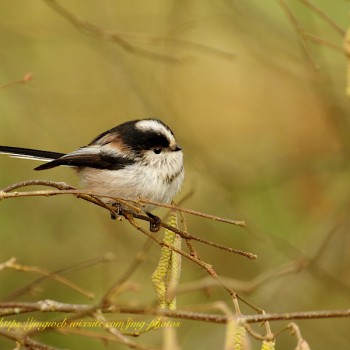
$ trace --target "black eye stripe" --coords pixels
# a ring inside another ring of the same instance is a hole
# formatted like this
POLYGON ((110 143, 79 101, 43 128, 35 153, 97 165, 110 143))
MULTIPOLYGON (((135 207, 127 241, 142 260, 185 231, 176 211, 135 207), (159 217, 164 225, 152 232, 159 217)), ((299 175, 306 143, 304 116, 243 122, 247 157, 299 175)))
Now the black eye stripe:
MULTIPOLYGON (((90 145, 97 143, 104 137, 109 134, 114 135, 114 139, 120 139, 124 145, 135 151, 150 150, 156 148, 166 148, 170 146, 170 142, 166 135, 157 130, 145 129, 139 129, 134 125, 140 120, 134 120, 120 125, 103 133, 90 142, 89 146, 90 145)), ((170 129, 166 125, 159 121, 157 121, 161 124, 173 135, 170 129)))
POLYGON ((135 150, 148 150, 154 148, 165 147, 169 147, 169 140, 163 135, 159 133, 156 133, 152 131, 142 131, 134 129, 126 133, 124 133, 120 136, 126 145, 135 150))

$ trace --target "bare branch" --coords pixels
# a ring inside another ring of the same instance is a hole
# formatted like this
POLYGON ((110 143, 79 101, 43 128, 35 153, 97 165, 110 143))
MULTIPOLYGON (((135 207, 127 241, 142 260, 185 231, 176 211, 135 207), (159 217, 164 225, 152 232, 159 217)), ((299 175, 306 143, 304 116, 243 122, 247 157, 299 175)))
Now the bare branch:
POLYGON ((341 54, 345 55, 345 53, 344 48, 341 47, 325 40, 323 39, 308 33, 304 33, 305 38, 306 38, 309 40, 319 44, 322 45, 326 46, 341 54))
POLYGON ((177 64, 189 61, 190 56, 178 58, 168 55, 162 54, 138 47, 129 41, 141 41, 149 45, 166 44, 179 46, 184 48, 191 49, 202 52, 202 53, 214 55, 227 60, 231 60, 235 57, 232 53, 200 44, 181 39, 169 37, 162 37, 150 36, 134 33, 126 33, 108 30, 99 27, 79 18, 54 0, 42 0, 56 12, 67 20, 79 30, 89 35, 92 35, 100 39, 114 42, 127 52, 145 57, 151 59, 172 64, 177 64))
MULTIPOLYGON (((118 342, 132 349, 143 350, 151 350, 155 348, 147 347, 140 345, 137 344, 121 333, 117 328, 107 327, 106 326, 106 331, 113 335, 118 342)), ((107 321, 104 317, 101 311, 102 310, 97 310, 92 314, 95 319, 107 325, 107 321)))
MULTIPOLYGON (((302 260, 297 260, 285 264, 277 268, 270 271, 266 271, 257 276, 251 280, 245 281, 235 279, 224 276, 219 276, 220 280, 222 280, 226 285, 235 290, 241 293, 248 294, 254 292, 257 288, 266 283, 270 281, 286 275, 300 271, 305 265, 302 260)), ((221 283, 216 280, 209 277, 205 277, 201 279, 189 282, 181 285, 177 290, 177 294, 187 293, 202 290, 208 290, 214 288, 221 287, 221 283)))
POLYGON ((0 335, 12 340, 16 341, 19 344, 24 345, 27 349, 36 350, 60 350, 59 348, 46 345, 31 339, 25 336, 21 336, 18 332, 5 330, 0 328, 0 335))
MULTIPOLYGON (((60 275, 76 271, 90 267, 103 262, 107 262, 111 261, 115 259, 114 253, 107 253, 103 255, 77 264, 72 266, 54 271, 50 274, 60 275)), ((12 291, 10 294, 2 298, 3 301, 8 301, 18 297, 28 292, 36 285, 50 278, 50 275, 45 275, 28 284, 23 286, 17 290, 12 291)), ((6 263, 0 264, 0 270, 2 269, 2 265, 7 265, 9 262, 4 262, 6 263)), ((10 260, 15 259, 14 257, 10 260)))
MULTIPOLYGON (((108 198, 127 206, 131 208, 131 211, 123 210, 123 215, 131 215, 135 218, 146 221, 151 222, 152 219, 147 216, 137 213, 142 210, 136 206, 139 202, 122 198, 117 198, 89 191, 81 190, 77 190, 71 186, 61 182, 55 182, 39 180, 30 180, 8 186, 1 191, 0 192, 0 200, 12 198, 38 196, 50 196, 70 194, 76 196, 76 197, 90 202, 106 209, 115 216, 117 214, 112 206, 104 202, 99 198, 108 198), (15 192, 10 192, 18 188, 34 185, 42 185, 56 188, 58 190, 46 190, 15 192)), ((228 247, 190 234, 186 232, 171 226, 161 221, 160 225, 178 234, 183 238, 189 240, 193 240, 233 253, 241 255, 250 259, 254 259, 258 258, 255 254, 228 247)), ((161 203, 153 202, 140 199, 140 203, 151 203, 157 206, 162 206, 168 208, 203 217, 213 220, 232 224, 245 225, 244 222, 227 219, 187 209, 185 209, 170 205, 165 205, 161 203)))
POLYGON ((345 30, 344 30, 336 23, 331 19, 322 11, 308 0, 298 0, 300 1, 306 6, 319 16, 322 20, 326 23, 339 34, 342 36, 346 35, 345 34, 345 30))
POLYGON ((308 59, 316 71, 319 70, 319 66, 315 62, 310 49, 307 41, 305 38, 305 34, 300 25, 298 21, 286 3, 285 0, 277 0, 285 14, 293 26, 299 36, 299 37, 302 47, 304 50, 308 59))
MULTIPOLYGON (((45 300, 36 302, 4 302, 0 303, 0 316, 22 314, 32 312, 53 312, 90 314, 99 308, 103 314, 127 314, 151 316, 163 316, 187 320, 217 323, 222 324, 226 323, 228 319, 226 315, 197 313, 190 311, 179 311, 165 310, 148 307, 143 308, 137 307, 131 307, 110 305, 101 307, 87 304, 69 304, 51 300, 45 300)), ((267 321, 294 320, 328 319, 329 318, 350 318, 350 309, 342 310, 325 310, 311 311, 263 314, 243 315, 236 316, 239 322, 246 323, 259 323, 267 321)))
POLYGON ((0 85, 0 89, 2 89, 14 86, 14 85, 23 84, 24 84, 32 80, 33 79, 33 75, 30 73, 26 73, 22 79, 17 80, 7 83, 3 85, 0 85))
POLYGON ((137 54, 148 58, 173 64, 178 63, 184 62, 184 59, 179 59, 171 56, 165 55, 139 48, 131 44, 126 40, 118 33, 105 30, 87 22, 79 18, 70 12, 54 0, 44 0, 46 4, 76 27, 79 30, 87 34, 95 36, 100 39, 107 40, 113 42, 117 44, 123 49, 128 52, 133 54, 137 54))
POLYGON ((78 292, 86 296, 91 299, 94 298, 94 294, 91 292, 86 290, 81 287, 78 286, 74 283, 63 277, 58 274, 49 272, 41 268, 34 266, 23 265, 18 263, 17 263, 15 259, 11 259, 11 261, 6 263, 5 263, 7 268, 10 268, 18 271, 36 273, 42 275, 47 278, 51 278, 57 281, 78 292))
POLYGON ((150 204, 155 205, 159 207, 162 207, 186 213, 205 218, 212 220, 244 227, 246 227, 246 225, 245 221, 239 221, 220 217, 213 215, 208 214, 199 212, 194 210, 182 208, 174 205, 170 205, 153 201, 147 199, 141 198, 137 201, 145 204, 150 204))
POLYGON ((151 246, 152 240, 149 238, 141 249, 136 255, 134 259, 124 273, 105 293, 101 299, 100 304, 103 305, 107 305, 111 304, 112 298, 119 294, 122 289, 122 287, 146 258, 146 254, 151 246))

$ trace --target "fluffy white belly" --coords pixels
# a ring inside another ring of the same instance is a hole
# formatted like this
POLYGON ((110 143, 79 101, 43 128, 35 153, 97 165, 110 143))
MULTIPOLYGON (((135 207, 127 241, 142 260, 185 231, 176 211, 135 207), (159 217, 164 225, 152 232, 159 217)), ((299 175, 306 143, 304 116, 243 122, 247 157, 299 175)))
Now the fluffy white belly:
MULTIPOLYGON (((154 201, 162 203, 170 203, 173 198, 179 190, 183 182, 184 176, 184 172, 183 168, 176 171, 171 171, 166 167, 161 170, 146 166, 142 167, 134 165, 118 170, 109 170, 90 168, 82 168, 79 172, 81 179, 81 183, 84 188, 91 190, 95 192, 113 197, 136 200, 141 197, 154 201)), ((155 207, 151 205, 146 205, 144 208, 147 212, 155 207)), ((114 200, 102 199, 107 202, 112 202, 114 200)))

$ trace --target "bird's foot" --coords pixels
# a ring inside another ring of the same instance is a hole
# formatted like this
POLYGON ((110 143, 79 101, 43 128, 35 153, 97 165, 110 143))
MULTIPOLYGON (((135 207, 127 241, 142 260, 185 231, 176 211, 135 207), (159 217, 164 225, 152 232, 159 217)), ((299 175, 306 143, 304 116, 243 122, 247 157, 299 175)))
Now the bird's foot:
POLYGON ((147 216, 148 216, 153 220, 150 223, 150 231, 153 232, 158 232, 160 230, 161 226, 161 219, 157 216, 149 212, 146 212, 147 216))
POLYGON ((120 203, 116 202, 115 202, 111 204, 114 210, 115 211, 110 213, 112 221, 113 220, 121 218, 122 214, 122 207, 120 203))

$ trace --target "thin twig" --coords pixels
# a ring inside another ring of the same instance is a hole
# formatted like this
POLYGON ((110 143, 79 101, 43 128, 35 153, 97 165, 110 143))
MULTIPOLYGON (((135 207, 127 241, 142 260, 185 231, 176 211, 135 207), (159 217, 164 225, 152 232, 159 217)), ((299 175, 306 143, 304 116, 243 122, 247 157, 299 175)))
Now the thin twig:
MULTIPOLYGON (((4 187, 0 193, 0 198, 11 198, 21 196, 30 196, 30 192, 15 192, 12 194, 8 193, 16 189, 27 186, 42 185, 56 188, 61 191, 41 191, 31 192, 33 195, 42 196, 46 196, 63 194, 86 195, 93 196, 111 199, 117 201, 125 201, 129 206, 133 206, 129 203, 141 204, 151 204, 160 207, 168 208, 169 209, 179 211, 208 219, 225 223, 237 225, 242 227, 246 226, 245 222, 220 217, 204 213, 189 209, 179 207, 174 205, 170 205, 141 198, 137 201, 114 197, 97 193, 92 191, 82 190, 77 190, 73 187, 62 182, 56 182, 41 180, 29 180, 4 187), (1 192, 6 192, 6 194, 2 193, 1 192)), ((140 212, 140 208, 136 207, 131 208, 139 212, 140 212)))
POLYGON ((161 203, 142 198, 139 198, 138 202, 145 204, 150 204, 165 208, 182 212, 205 218, 212 220, 235 225, 242 227, 246 227, 246 225, 245 221, 241 221, 224 218, 217 216, 204 213, 200 212, 190 209, 183 208, 173 205, 161 203))
POLYGON ((79 18, 70 12, 54 0, 42 0, 49 6, 72 24, 79 30, 87 34, 95 36, 101 39, 117 43, 121 48, 130 53, 140 55, 144 57, 173 64, 178 63, 184 62, 184 59, 180 59, 172 56, 161 54, 143 49, 135 46, 131 44, 126 40, 118 33, 106 30, 105 30, 83 20, 79 18))
POLYGON ((234 303, 236 310, 238 307, 237 298, 243 302, 250 307, 255 310, 261 310, 250 302, 236 293, 231 287, 226 285, 222 280, 220 280, 217 274, 211 265, 206 263, 198 258, 179 249, 170 244, 166 243, 155 236, 151 233, 145 230, 139 225, 135 221, 131 215, 125 217, 135 228, 143 233, 156 242, 161 246, 165 246, 197 264, 209 274, 213 278, 217 280, 221 285, 231 296, 234 303))
POLYGON ((305 34, 295 16, 286 3, 285 0, 277 0, 285 14, 292 24, 294 28, 299 36, 300 41, 303 48, 306 54, 308 59, 312 65, 315 70, 318 71, 319 67, 314 60, 309 47, 307 40, 305 40, 305 34))
POLYGON ((134 43, 137 39, 141 43, 145 43, 149 45, 175 45, 179 47, 190 49, 210 55, 214 55, 223 59, 231 61, 235 59, 236 55, 230 52, 224 51, 223 50, 211 47, 198 43, 179 38, 173 37, 164 36, 164 37, 151 36, 139 33, 124 32, 122 33, 119 32, 118 34, 125 38, 127 37, 133 40, 134 43))
MULTIPOLYGON (((52 272, 52 274, 61 275, 73 272, 93 266, 99 263, 113 261, 115 258, 114 254, 111 253, 107 253, 102 256, 85 261, 66 268, 60 269, 52 272)), ((1 299, 3 301, 7 301, 12 300, 26 293, 32 289, 36 285, 44 281, 50 277, 50 275, 45 275, 16 290, 11 292, 10 294, 6 296, 1 299)), ((4 265, 0 263, 0 270, 2 265, 4 265)))
POLYGON ((336 23, 331 19, 322 11, 308 0, 298 0, 300 1, 306 6, 309 8, 321 18, 326 23, 332 28, 339 34, 342 36, 346 35, 345 34, 345 30, 344 30, 336 23))
POLYGON ((17 183, 9 186, 0 191, 0 200, 10 198, 22 197, 39 196, 51 196, 69 194, 75 195, 77 197, 85 200, 104 208, 110 211, 112 215, 117 215, 113 207, 102 201, 98 197, 113 199, 129 207, 139 213, 141 210, 140 208, 136 207, 130 202, 135 202, 119 198, 114 198, 110 196, 99 194, 89 191, 77 190, 73 187, 66 184, 62 182, 56 182, 40 180, 29 180, 23 182, 17 183), (60 190, 47 190, 35 191, 9 192, 18 188, 28 186, 34 186, 39 185, 53 187, 60 190))
POLYGON ((212 269, 211 265, 207 264, 185 252, 171 245, 164 242, 153 234, 144 229, 135 221, 131 215, 130 214, 127 218, 127 219, 130 223, 133 226, 138 230, 156 242, 161 246, 165 246, 180 254, 186 258, 192 261, 198 265, 207 272, 212 273, 212 269))
MULTIPOLYGON (((89 191, 81 190, 77 190, 70 186, 63 183, 57 183, 48 181, 36 180, 30 180, 8 186, 1 191, 0 192, 0 200, 20 197, 41 196, 50 196, 70 194, 74 195, 78 198, 85 200, 109 210, 112 214, 116 215, 114 208, 98 198, 107 198, 117 202, 121 202, 130 207, 133 211, 123 210, 123 213, 130 214, 135 218, 150 222, 152 219, 147 216, 133 212, 142 210, 136 206, 137 201, 122 199, 124 198, 117 198, 89 191), (42 185, 56 188, 59 190, 43 190, 33 191, 9 192, 24 186, 31 186, 34 185, 42 185)), ((169 229, 178 234, 183 238, 197 241, 229 252, 241 255, 250 259, 254 259, 258 258, 255 254, 228 247, 196 236, 191 235, 184 231, 173 227, 165 223, 161 222, 160 225, 165 228, 169 229)), ((218 221, 221 221, 232 224, 241 224, 245 222, 221 218, 216 216, 210 215, 187 209, 178 208, 178 207, 149 201, 149 203, 192 214, 218 221)), ((145 200, 139 200, 143 203, 148 202, 145 200)))
POLYGON ((129 279, 136 270, 146 258, 146 254, 150 248, 152 241, 151 239, 147 239, 140 251, 136 255, 133 261, 128 267, 120 278, 112 285, 102 297, 100 303, 102 305, 107 305, 111 304, 111 299, 117 295, 120 290, 122 285, 129 279))
POLYGON ((33 75, 30 73, 26 73, 22 79, 20 79, 7 83, 3 85, 0 85, 0 89, 2 89, 14 86, 14 85, 23 84, 24 84, 32 80, 33 79, 33 75))
MULTIPOLYGON (((170 230, 177 234, 178 234, 183 238, 187 240, 192 240, 197 241, 201 243, 209 245, 214 247, 220 249, 246 257, 250 259, 256 259, 257 257, 258 256, 252 253, 229 247, 216 243, 194 235, 169 225, 167 223, 161 222, 160 225, 165 228, 170 230)), ((135 218, 150 222, 152 222, 152 219, 146 216, 129 212, 125 210, 123 211, 127 214, 130 214, 135 218)))
MULTIPOLYGON (((155 348, 151 347, 153 348, 147 346, 139 345, 131 340, 126 336, 121 333, 117 328, 109 327, 105 327, 106 331, 113 335, 115 337, 116 341, 132 349, 143 350, 152 350, 155 348)), ((97 320, 107 325, 107 321, 104 317, 101 311, 99 309, 92 313, 93 317, 97 320)))
MULTIPOLYGON (((49 196, 67 194, 71 194, 88 201, 101 206, 99 197, 103 197, 112 198, 107 196, 102 196, 98 194, 87 191, 79 191, 72 188, 72 187, 62 183, 57 183, 34 181, 28 181, 9 186, 0 193, 0 199, 13 198, 29 196, 49 196), (43 184, 60 189, 58 190, 54 190, 23 192, 6 192, 20 188, 22 185, 29 186, 34 184, 36 185, 43 184)), ((165 246, 200 266, 203 269, 211 276, 220 283, 225 290, 230 294, 237 313, 239 313, 238 299, 255 310, 261 310, 240 296, 229 286, 219 279, 217 274, 211 265, 207 264, 196 256, 189 254, 174 246, 165 242, 158 238, 153 234, 142 228, 134 219, 134 217, 143 219, 143 215, 125 210, 123 210, 123 214, 132 226, 156 242, 162 247, 165 246)), ((240 251, 217 244, 191 235, 185 232, 167 224, 161 223, 163 227, 169 228, 173 232, 177 233, 182 237, 186 239, 196 239, 197 241, 211 245, 215 247, 237 253, 250 258, 257 258, 253 254, 240 251)), ((123 200, 123 204, 125 199, 113 198, 116 201, 123 200)), ((150 220, 147 216, 146 222, 150 220)), ((202 213, 194 212, 196 214, 200 214, 202 213)), ((110 210, 108 207, 106 209, 110 210)))
POLYGON ((54 0, 44 0, 47 4, 49 6, 72 24, 79 30, 87 34, 92 35, 104 40, 114 42, 127 52, 140 55, 144 57, 173 64, 183 63, 189 60, 190 56, 179 58, 164 54, 162 54, 138 47, 130 43, 131 39, 134 42, 139 39, 149 44, 163 44, 176 45, 183 48, 192 49, 207 54, 214 55, 227 60, 231 60, 235 58, 235 55, 229 52, 214 48, 201 44, 188 41, 184 39, 169 37, 163 37, 147 36, 142 34, 132 33, 127 33, 107 30, 99 27, 79 18, 54 0))
MULTIPOLYGON (((259 287, 267 282, 271 280, 275 280, 283 276, 300 271, 303 267, 303 263, 299 260, 291 262, 270 271, 266 271, 251 280, 247 281, 243 281, 231 278, 224 276, 218 276, 224 283, 240 293, 249 294, 255 291, 259 287)), ((194 292, 202 290, 207 290, 213 288, 221 287, 221 283, 209 277, 205 277, 201 279, 189 282, 182 284, 177 290, 177 294, 180 294, 194 292)))
POLYGON ((12 340, 13 340, 22 345, 27 349, 34 350, 60 350, 60 348, 49 346, 31 339, 29 337, 23 336, 23 337, 17 332, 13 331, 9 331, 5 329, 0 329, 0 335, 12 340))
POLYGON ((121 342, 117 340, 115 336, 107 334, 101 334, 94 331, 89 331, 80 329, 72 328, 60 328, 56 329, 58 333, 60 333, 64 335, 71 335, 69 334, 78 335, 84 337, 91 338, 103 341, 105 344, 109 341, 119 342, 120 343, 121 342))
POLYGON ((86 290, 65 278, 53 272, 49 272, 41 268, 34 266, 30 266, 19 264, 14 260, 13 260, 5 267, 10 268, 19 271, 36 273, 42 275, 47 278, 51 278, 82 294, 86 296, 91 299, 94 298, 94 293, 91 292, 86 290))
POLYGON ((309 40, 325 46, 327 46, 338 52, 338 53, 345 54, 344 48, 341 47, 325 40, 323 39, 308 33, 304 33, 305 38, 309 39, 309 40))
MULTIPOLYGON (((192 244, 190 239, 185 239, 186 243, 191 255, 197 257, 195 258, 199 258, 199 256, 197 252, 192 244)), ((187 226, 187 221, 185 216, 183 212, 180 211, 179 213, 180 213, 181 222, 184 229, 182 229, 186 232, 188 231, 187 226)))

